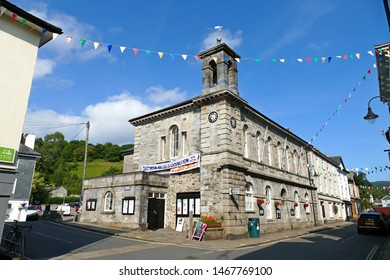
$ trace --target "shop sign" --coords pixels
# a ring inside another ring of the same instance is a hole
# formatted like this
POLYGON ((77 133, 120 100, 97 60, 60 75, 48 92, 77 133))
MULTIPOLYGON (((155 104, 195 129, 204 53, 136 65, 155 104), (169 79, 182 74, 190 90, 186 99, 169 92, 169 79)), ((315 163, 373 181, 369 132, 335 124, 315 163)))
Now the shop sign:
POLYGON ((0 162, 13 163, 15 159, 15 149, 8 148, 4 147, 0 147, 0 162))

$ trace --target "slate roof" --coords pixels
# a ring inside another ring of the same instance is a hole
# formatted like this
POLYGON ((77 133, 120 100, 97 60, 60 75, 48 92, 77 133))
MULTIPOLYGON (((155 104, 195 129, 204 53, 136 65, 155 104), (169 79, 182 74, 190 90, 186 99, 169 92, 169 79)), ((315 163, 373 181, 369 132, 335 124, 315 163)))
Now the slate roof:
POLYGON ((37 152, 36 151, 21 143, 19 147, 19 152, 18 150, 19 155, 24 155, 31 156, 35 157, 40 158, 43 156, 37 152))

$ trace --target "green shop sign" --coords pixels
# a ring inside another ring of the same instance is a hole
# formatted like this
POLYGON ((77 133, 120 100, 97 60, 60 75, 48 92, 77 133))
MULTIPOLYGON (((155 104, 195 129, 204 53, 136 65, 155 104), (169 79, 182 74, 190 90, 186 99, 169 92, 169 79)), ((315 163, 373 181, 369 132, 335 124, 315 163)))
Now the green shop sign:
POLYGON ((2 162, 13 163, 15 158, 15 150, 10 148, 2 147, 0 147, 0 162, 2 162))

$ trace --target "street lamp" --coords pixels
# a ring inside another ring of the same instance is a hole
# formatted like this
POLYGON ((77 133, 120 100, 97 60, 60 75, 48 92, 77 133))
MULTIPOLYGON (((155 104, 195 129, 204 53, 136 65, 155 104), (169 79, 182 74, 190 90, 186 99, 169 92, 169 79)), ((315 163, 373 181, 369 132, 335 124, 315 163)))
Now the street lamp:
POLYGON ((368 111, 366 116, 364 116, 364 119, 368 121, 372 124, 375 122, 376 118, 380 117, 372 111, 370 104, 373 99, 378 98, 385 99, 388 105, 389 109, 389 114, 390 112, 390 106, 389 101, 386 97, 382 96, 376 96, 372 98, 371 98, 368 103, 368 111))

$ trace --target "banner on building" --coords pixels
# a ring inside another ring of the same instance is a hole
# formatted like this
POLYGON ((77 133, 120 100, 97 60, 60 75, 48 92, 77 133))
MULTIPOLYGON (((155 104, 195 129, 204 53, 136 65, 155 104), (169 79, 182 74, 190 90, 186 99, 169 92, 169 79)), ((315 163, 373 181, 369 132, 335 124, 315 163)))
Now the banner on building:
POLYGON ((200 159, 200 158, 199 154, 195 154, 178 160, 166 163, 151 165, 142 165, 140 169, 144 172, 153 172, 171 169, 181 168, 182 170, 177 171, 172 173, 182 172, 188 170, 189 170, 200 166, 198 166, 190 168, 190 165, 194 163, 199 163, 200 159), (188 166, 187 170, 184 166, 188 166))

